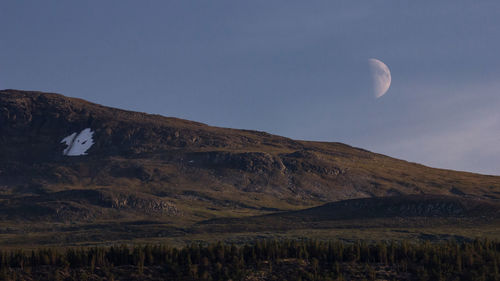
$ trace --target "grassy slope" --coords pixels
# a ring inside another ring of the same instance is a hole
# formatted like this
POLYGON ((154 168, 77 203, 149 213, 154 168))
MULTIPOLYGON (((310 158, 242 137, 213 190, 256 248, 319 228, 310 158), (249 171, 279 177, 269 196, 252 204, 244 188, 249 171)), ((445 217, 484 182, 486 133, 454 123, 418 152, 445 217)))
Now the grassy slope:
MULTIPOLYGON (((0 111, 1 130, 0 147, 0 206, 11 208, 13 200, 32 202, 33 196, 48 196, 48 201, 40 204, 68 204, 76 209, 66 217, 3 217, 0 226, 0 244, 53 243, 61 236, 64 244, 81 243, 99 243, 109 241, 143 241, 157 239, 169 239, 177 241, 225 236, 208 230, 195 234, 193 224, 215 218, 227 217, 240 218, 268 214, 278 211, 297 210, 345 199, 408 194, 439 194, 465 196, 495 201, 500 198, 500 177, 431 168, 378 154, 339 143, 297 141, 261 132, 220 128, 180 119, 114 109, 59 95, 8 90, 0 92, 0 107, 9 109, 0 111), (173 203, 182 215, 160 214, 138 210, 76 202, 73 198, 53 199, 57 191, 105 189, 137 197, 173 203), (65 158, 60 155, 62 137, 87 126, 95 130, 95 144, 86 157, 65 158), (89 219, 80 219, 78 213, 89 212, 89 219), (25 159, 29 155, 37 159, 25 159)), ((379 233, 382 238, 386 230, 359 230, 360 223, 333 228, 347 237, 351 233, 379 233)), ((285 235, 301 235, 305 229, 279 230, 285 235)), ((485 235, 496 234, 496 227, 485 226, 485 235)), ((264 231, 257 233, 250 231, 250 236, 273 235, 264 231)), ((325 235, 335 235, 325 229, 325 235)), ((394 232, 403 236, 405 232, 394 232)))

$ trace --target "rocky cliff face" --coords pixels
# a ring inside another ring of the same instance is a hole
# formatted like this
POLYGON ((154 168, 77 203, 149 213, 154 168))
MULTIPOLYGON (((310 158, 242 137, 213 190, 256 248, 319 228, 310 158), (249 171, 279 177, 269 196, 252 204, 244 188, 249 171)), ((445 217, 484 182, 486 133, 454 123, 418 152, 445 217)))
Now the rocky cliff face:
POLYGON ((106 208, 122 208, 135 209, 147 216, 154 214, 169 216, 189 215, 193 207, 216 212, 235 209, 261 210, 278 209, 291 209, 344 199, 411 194, 446 194, 494 199, 500 198, 500 178, 430 168, 391 158, 341 144, 298 141, 261 132, 212 127, 199 123, 173 118, 115 109, 56 94, 10 90, 0 91, 0 193, 5 207, 24 196, 34 202, 54 202, 53 198, 70 205, 79 204, 93 206, 86 211, 95 214, 107 214, 106 208), (91 196, 81 190, 99 190, 105 193, 114 192, 116 204, 107 205, 93 201, 77 202, 74 198, 91 196), (72 194, 73 198, 63 197, 59 194, 72 194))

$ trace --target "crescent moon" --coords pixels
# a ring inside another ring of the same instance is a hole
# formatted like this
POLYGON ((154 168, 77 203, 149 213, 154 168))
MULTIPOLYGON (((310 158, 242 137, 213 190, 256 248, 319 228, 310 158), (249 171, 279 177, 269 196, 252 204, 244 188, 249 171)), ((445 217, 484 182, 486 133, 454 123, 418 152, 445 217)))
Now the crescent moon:
POLYGON ((373 91, 375 98, 379 98, 383 96, 388 90, 391 84, 391 74, 388 66, 381 61, 377 59, 371 58, 369 61, 373 86, 373 91))

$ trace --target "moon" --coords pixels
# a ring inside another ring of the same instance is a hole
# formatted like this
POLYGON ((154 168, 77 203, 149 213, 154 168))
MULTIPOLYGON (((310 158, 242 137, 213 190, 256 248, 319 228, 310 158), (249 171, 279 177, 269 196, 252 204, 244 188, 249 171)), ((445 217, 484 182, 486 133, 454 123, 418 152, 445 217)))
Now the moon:
POLYGON ((383 96, 388 90, 391 84, 391 74, 388 66, 381 61, 377 59, 373 58, 369 59, 369 63, 371 74, 372 81, 373 85, 373 94, 377 99, 383 96))

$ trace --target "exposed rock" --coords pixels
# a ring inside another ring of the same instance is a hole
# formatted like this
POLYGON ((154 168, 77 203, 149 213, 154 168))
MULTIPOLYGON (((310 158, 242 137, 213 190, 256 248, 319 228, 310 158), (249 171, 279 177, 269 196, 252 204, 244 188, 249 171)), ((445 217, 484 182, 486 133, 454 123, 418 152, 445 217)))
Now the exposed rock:
POLYGON ((7 219, 47 220, 66 221, 86 221, 98 218, 126 217, 129 211, 137 212, 148 215, 156 215, 179 216, 181 213, 174 204, 152 195, 135 193, 118 192, 107 189, 100 189, 96 190, 70 190, 46 194, 37 196, 24 197, 6 201, 0 203, 0 215, 5 214, 7 219), (122 210, 120 213, 112 213, 109 209, 122 210))

